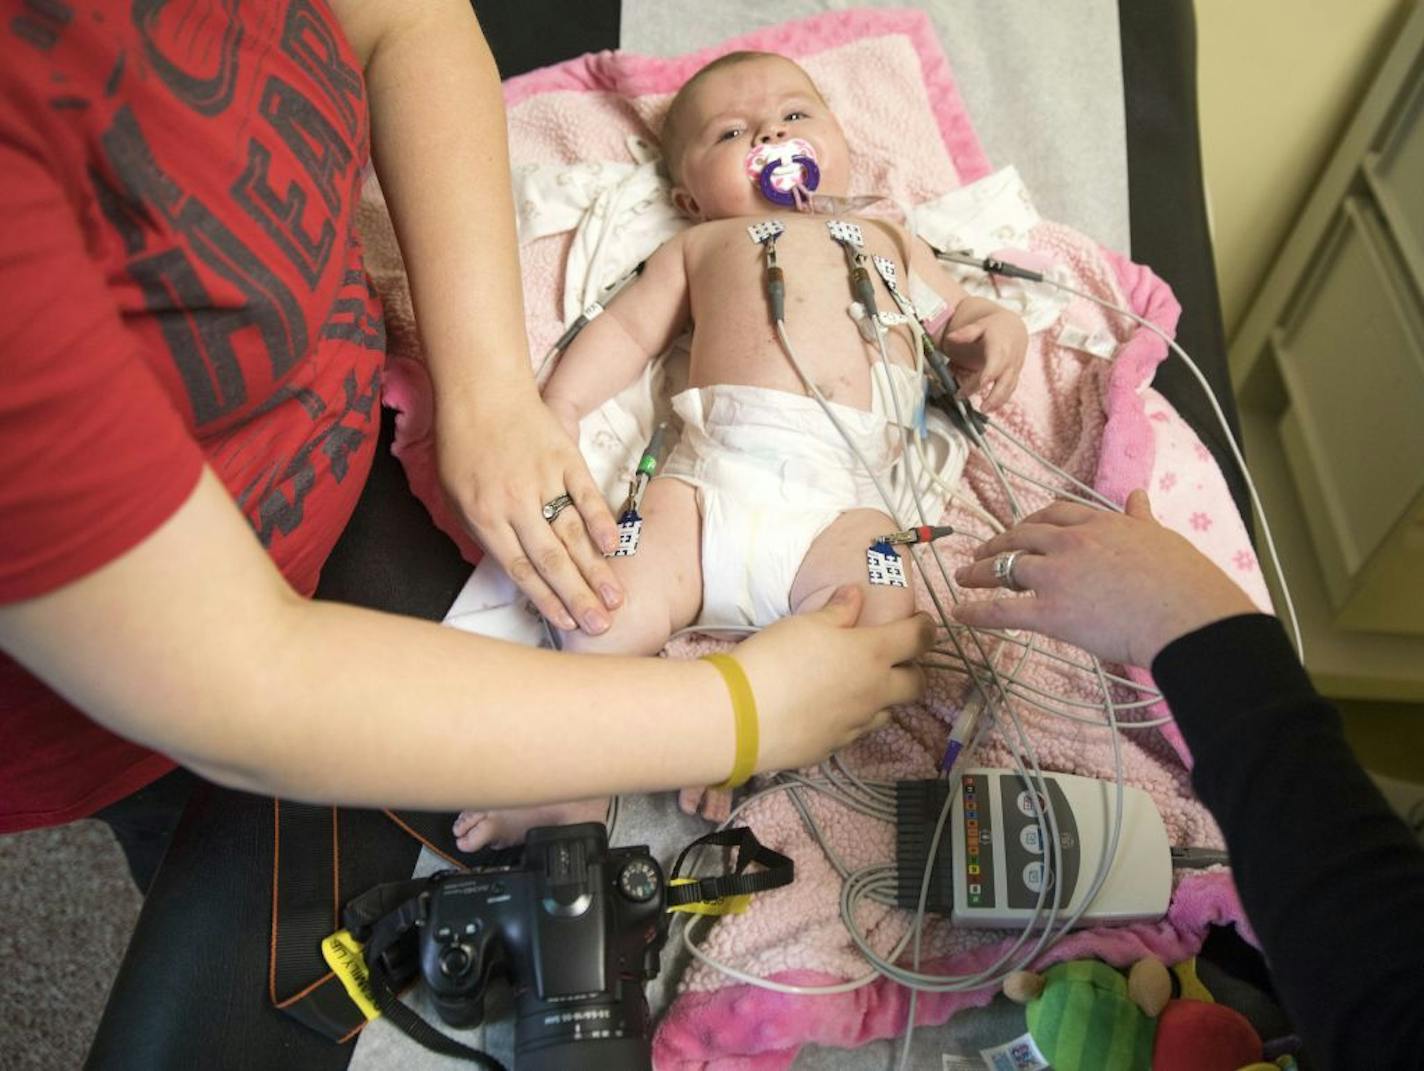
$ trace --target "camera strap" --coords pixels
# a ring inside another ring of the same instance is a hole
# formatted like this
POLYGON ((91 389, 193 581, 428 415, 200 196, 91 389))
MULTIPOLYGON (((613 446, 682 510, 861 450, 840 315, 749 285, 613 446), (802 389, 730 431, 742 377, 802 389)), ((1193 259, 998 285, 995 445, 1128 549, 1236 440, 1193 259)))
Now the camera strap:
POLYGON ((794 880, 794 862, 788 856, 762 845, 747 826, 739 826, 713 832, 698 839, 684 848, 675 861, 669 880, 667 903, 670 911, 711 914, 724 913, 715 908, 726 907, 728 912, 743 909, 731 906, 732 898, 743 897, 787 885, 794 880), (722 847, 735 849, 731 873, 699 878, 681 877, 680 872, 690 852, 701 847, 722 847), (745 872, 754 864, 762 868, 754 872, 745 872))
POLYGON ((440 1054, 470 1061, 490 1071, 507 1071, 502 1063, 489 1054, 466 1045, 440 1031, 399 999, 392 977, 405 978, 419 972, 412 950, 411 932, 425 913, 430 888, 452 872, 446 871, 427 878, 378 886, 352 901, 343 914, 349 933, 358 940, 364 940, 363 956, 369 980, 367 994, 381 1014, 393 1025, 423 1047, 440 1054))
MULTIPOLYGON (((445 875, 379 884, 343 905, 343 887, 358 881, 342 851, 343 815, 349 826, 356 816, 330 807, 274 801, 274 859, 269 996, 274 1007, 338 1044, 352 1040, 370 1019, 380 1014, 422 1046, 442 1054, 474 1062, 490 1071, 505 1071, 501 1062, 440 1032, 398 999, 419 975, 417 940, 413 931, 431 887, 445 875)), ((792 859, 760 844, 746 826, 711 833, 689 844, 677 857, 667 891, 667 909, 719 914, 741 897, 787 885, 795 878, 792 859), (732 872, 713 877, 678 877, 690 852, 701 847, 733 848, 732 872)), ((362 847, 379 854, 413 838, 460 871, 474 865, 510 866, 521 853, 518 849, 468 856, 453 848, 448 816, 387 812, 359 812, 362 847)))
MULTIPOLYGON (((352 991, 365 978, 366 970, 360 951, 340 942, 333 946, 326 940, 341 923, 349 888, 369 888, 373 877, 408 875, 422 844, 456 869, 491 860, 491 856, 473 857, 460 852, 454 844, 449 815, 389 811, 354 811, 274 800, 272 903, 268 989, 272 1005, 295 1020, 340 1044, 352 1040, 369 1020, 352 991)), ((397 993, 412 984, 419 971, 413 962, 389 978, 397 993)), ((409 881, 377 886, 388 898, 383 915, 396 908, 401 885, 426 885, 409 881)), ((373 912, 383 905, 378 901, 367 902, 373 912)), ((418 894, 415 888, 405 898, 418 894)))

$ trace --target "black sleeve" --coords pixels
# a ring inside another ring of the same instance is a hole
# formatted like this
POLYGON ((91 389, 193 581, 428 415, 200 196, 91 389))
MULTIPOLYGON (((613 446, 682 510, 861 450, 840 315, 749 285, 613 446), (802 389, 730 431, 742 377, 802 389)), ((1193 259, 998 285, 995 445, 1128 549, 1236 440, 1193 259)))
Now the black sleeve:
POLYGON ((1155 659, 1152 671, 1195 758, 1193 779, 1198 794, 1223 829, 1246 915, 1258 936, 1282 1000, 1313 1059, 1337 1071, 1365 1068, 1424 1068, 1424 851, 1357 763, 1344 738, 1338 712, 1314 690, 1275 617, 1246 614, 1219 622, 1170 643, 1155 659))

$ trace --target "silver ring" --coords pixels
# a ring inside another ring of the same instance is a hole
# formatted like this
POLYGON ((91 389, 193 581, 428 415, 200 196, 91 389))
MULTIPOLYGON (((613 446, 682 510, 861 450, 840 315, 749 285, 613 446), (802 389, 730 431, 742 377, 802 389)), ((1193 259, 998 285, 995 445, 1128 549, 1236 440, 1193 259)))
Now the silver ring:
POLYGON ((542 517, 551 524, 563 510, 572 504, 572 497, 567 493, 563 493, 543 504, 542 509, 542 517))
POLYGON ((1014 567, 1016 560, 1023 552, 1022 550, 1013 550, 999 553, 993 560, 993 571, 995 579, 1005 588, 1013 592, 1022 592, 1028 590, 1017 582, 1014 576, 1014 567))

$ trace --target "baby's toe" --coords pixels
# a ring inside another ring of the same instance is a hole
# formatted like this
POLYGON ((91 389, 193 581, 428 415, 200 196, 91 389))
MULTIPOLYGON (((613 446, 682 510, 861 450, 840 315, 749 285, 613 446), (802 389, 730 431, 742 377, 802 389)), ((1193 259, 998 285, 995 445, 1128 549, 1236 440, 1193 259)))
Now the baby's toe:
POLYGON ((699 811, 706 790, 700 786, 680 789, 678 799, 679 808, 686 814, 695 816, 699 811))

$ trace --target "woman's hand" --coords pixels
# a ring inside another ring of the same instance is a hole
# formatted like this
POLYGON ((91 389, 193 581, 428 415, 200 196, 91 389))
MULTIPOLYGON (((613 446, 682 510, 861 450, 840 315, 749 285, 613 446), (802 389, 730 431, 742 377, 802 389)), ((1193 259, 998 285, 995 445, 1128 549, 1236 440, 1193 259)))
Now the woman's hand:
POLYGON ((1172 640, 1220 619, 1257 610, 1247 595, 1222 571, 1180 535, 1160 525, 1153 516, 1145 490, 1131 493, 1123 515, 1069 503, 1055 503, 981 545, 974 553, 974 562, 956 571, 956 580, 966 588, 1001 587, 994 574, 994 558, 1004 551, 1023 551, 1014 561, 1013 579, 1028 595, 961 602, 952 613, 963 624, 984 628, 1027 629, 1074 644, 1104 659, 1144 667, 1172 640))
POLYGON ((941 339, 941 344, 959 378, 961 395, 967 397, 988 388, 980 407, 986 414, 998 408, 1011 397, 1017 385, 1026 354, 1028 335, 1023 319, 1008 310, 994 305, 993 311, 961 326, 946 330, 941 339))
POLYGON ((565 423, 542 402, 530 381, 501 396, 482 395, 479 401, 457 407, 442 405, 436 422, 438 463, 443 486, 471 533, 500 564, 545 617, 561 629, 600 633, 610 626, 609 612, 622 605, 623 592, 603 556, 617 547, 617 526, 565 423), (551 522, 543 517, 543 504, 566 492, 574 501, 551 522))
POLYGON ((761 733, 757 770, 791 769, 813 764, 889 721, 889 707, 921 698, 925 687, 924 671, 912 663, 933 646, 934 630, 929 616, 921 613, 895 623, 855 628, 864 598, 859 587, 848 585, 838 589, 826 606, 815 612, 782 619, 738 646, 734 654, 747 676, 757 703, 761 733))

